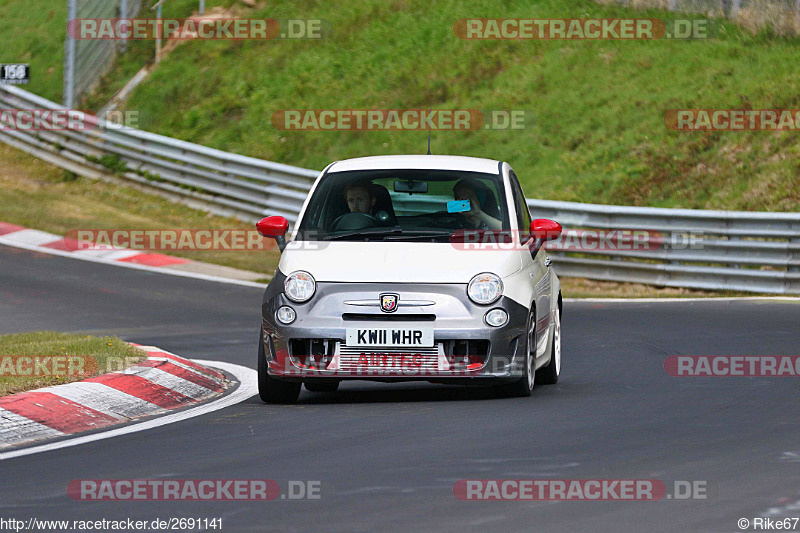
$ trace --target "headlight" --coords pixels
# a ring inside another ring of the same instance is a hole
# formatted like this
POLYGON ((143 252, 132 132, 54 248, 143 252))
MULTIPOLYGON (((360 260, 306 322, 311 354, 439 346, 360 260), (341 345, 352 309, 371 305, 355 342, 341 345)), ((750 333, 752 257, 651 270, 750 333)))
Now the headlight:
POLYGON ((489 273, 481 273, 472 278, 468 285, 468 295, 471 300, 478 304, 485 305, 490 304, 498 300, 502 294, 503 290, 503 285, 501 279, 496 275, 489 273))
POLYGON ((315 291, 315 280, 308 272, 302 271, 297 271, 292 273, 286 278, 284 287, 286 296, 292 301, 300 303, 309 300, 313 295, 315 291))

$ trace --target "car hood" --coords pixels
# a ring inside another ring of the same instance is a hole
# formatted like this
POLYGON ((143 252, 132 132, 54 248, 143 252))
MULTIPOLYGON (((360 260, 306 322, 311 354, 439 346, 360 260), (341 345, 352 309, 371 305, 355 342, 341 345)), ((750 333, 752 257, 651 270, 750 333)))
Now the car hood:
POLYGON ((484 272, 490 272, 504 278, 520 270, 522 266, 520 252, 515 250, 467 251, 458 249, 449 243, 369 242, 338 241, 334 242, 297 241, 288 243, 279 263, 280 271, 287 275, 297 270, 307 271, 319 282, 395 282, 418 283, 468 283, 474 275, 484 272))

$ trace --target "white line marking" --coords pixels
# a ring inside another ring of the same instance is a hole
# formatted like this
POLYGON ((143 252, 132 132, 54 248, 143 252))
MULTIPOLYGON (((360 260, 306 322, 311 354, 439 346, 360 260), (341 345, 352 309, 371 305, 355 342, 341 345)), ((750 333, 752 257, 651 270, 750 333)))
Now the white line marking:
POLYGON ((13 458, 69 447, 119 436, 154 428, 200 416, 244 401, 257 393, 257 374, 255 370, 238 365, 216 361, 200 360, 192 360, 197 363, 225 371, 233 375, 240 384, 235 391, 214 401, 171 414, 122 427, 89 435, 81 436, 56 442, 8 452, 0 453, 0 461, 13 458))
POLYGON ((37 389, 37 392, 49 392, 58 396, 126 422, 131 419, 145 416, 165 413, 167 410, 145 400, 112 388, 102 383, 90 382, 77 382, 73 383, 37 389))
POLYGON ((47 438, 47 439, 66 435, 64 433, 7 410, 0 408, 0 449, 6 448, 32 441, 47 438))
POLYGON ((20 231, 5 235, 3 238, 13 243, 16 243, 22 245, 35 246, 39 247, 39 246, 57 241, 63 238, 56 235, 50 234, 42 231, 31 229, 25 229, 20 231))
POLYGON ((132 257, 143 254, 143 252, 134 250, 94 249, 88 249, 86 250, 79 250, 72 252, 76 258, 92 258, 101 259, 109 261, 118 261, 122 259, 126 259, 132 257))

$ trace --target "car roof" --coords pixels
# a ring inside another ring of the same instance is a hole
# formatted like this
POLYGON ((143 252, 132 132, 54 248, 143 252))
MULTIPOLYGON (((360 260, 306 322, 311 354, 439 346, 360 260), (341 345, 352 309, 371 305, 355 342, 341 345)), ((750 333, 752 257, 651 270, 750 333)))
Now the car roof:
POLYGON ((361 170, 405 169, 446 170, 467 171, 491 174, 499 174, 500 162, 496 160, 461 156, 429 155, 391 155, 387 156, 374 156, 349 159, 336 162, 328 169, 328 173, 361 170))

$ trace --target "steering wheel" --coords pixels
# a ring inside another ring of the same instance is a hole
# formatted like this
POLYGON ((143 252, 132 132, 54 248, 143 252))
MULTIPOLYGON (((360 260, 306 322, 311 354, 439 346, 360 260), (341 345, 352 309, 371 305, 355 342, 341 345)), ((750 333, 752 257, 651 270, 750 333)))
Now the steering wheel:
POLYGON ((349 230, 355 230, 373 227, 376 226, 376 220, 371 214, 356 212, 351 213, 346 213, 336 218, 331 225, 332 231, 349 230))

